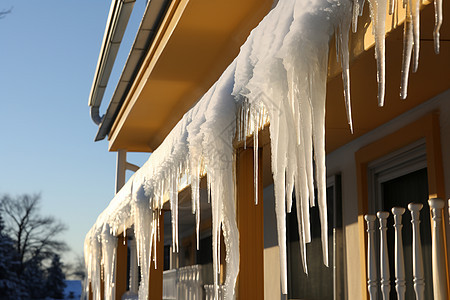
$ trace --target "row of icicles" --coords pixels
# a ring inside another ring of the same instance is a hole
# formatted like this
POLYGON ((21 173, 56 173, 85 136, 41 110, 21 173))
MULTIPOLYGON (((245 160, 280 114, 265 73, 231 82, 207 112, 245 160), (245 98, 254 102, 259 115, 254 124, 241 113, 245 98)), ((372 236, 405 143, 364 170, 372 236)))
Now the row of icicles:
MULTIPOLYGON (((309 206, 314 206, 314 178, 318 186, 324 262, 328 266, 328 245, 325 188, 325 148, 324 144, 326 73, 329 36, 323 39, 302 32, 304 24, 296 24, 309 17, 303 10, 301 0, 280 0, 275 8, 250 36, 233 65, 224 73, 223 78, 234 77, 232 94, 229 88, 227 80, 210 90, 204 97, 215 99, 231 93, 242 106, 237 117, 238 122, 237 139, 245 141, 247 136, 253 134, 255 189, 258 185, 258 132, 270 119, 270 128, 272 155, 272 167, 275 185, 276 208, 283 293, 287 293, 286 235, 285 213, 291 210, 294 191, 296 196, 303 269, 307 272, 305 244, 311 241, 309 218, 309 206), (260 41, 256 38, 270 40, 268 49, 261 50, 260 41), (313 157, 315 162, 315 179, 313 172, 313 157), (266 97, 260 97, 262 91, 266 97)), ((199 245, 200 204, 199 183, 204 170, 208 175, 208 196, 213 207, 213 217, 214 281, 217 289, 217 280, 220 228, 224 226, 224 235, 232 237, 226 247, 234 249, 230 256, 236 255, 235 228, 232 204, 233 186, 230 182, 232 167, 229 161, 216 166, 213 160, 215 153, 206 153, 204 149, 210 149, 212 144, 216 144, 214 148, 220 155, 222 151, 231 159, 232 152, 224 151, 231 139, 232 127, 223 142, 216 137, 223 129, 211 130, 216 122, 214 116, 208 116, 209 123, 201 125, 209 107, 209 102, 197 112, 192 112, 182 120, 188 125, 180 125, 178 129, 183 137, 178 149, 169 151, 178 154, 175 161, 183 161, 184 154, 189 153, 189 162, 174 164, 166 173, 167 182, 159 181, 160 187, 152 193, 158 201, 149 208, 147 200, 134 202, 132 206, 141 270, 143 278, 148 278, 151 256, 154 260, 158 228, 158 214, 148 212, 162 206, 163 192, 168 190, 172 214, 173 250, 178 252, 178 189, 181 174, 188 174, 192 189, 192 209, 196 216, 197 249, 199 245), (223 181, 228 183, 220 189, 223 181), (207 139, 203 130, 209 134, 207 139)), ((349 52, 348 47, 350 27, 356 32, 358 16, 362 15, 365 0, 344 1, 324 1, 339 6, 342 14, 335 23, 337 51, 343 72, 344 96, 349 126, 353 132, 350 98, 349 52)), ((419 16, 420 0, 404 0, 403 6, 406 11, 402 65, 401 98, 406 98, 409 72, 412 58, 413 62, 412 71, 417 71, 419 52, 419 16)), ((387 0, 369 0, 375 40, 375 53, 377 61, 378 102, 381 107, 384 103, 385 83, 385 27, 387 0)), ((228 290, 225 298, 232 299, 239 261, 231 260, 227 269, 227 282, 228 290)), ((442 23, 442 0, 435 0, 435 52, 439 53, 439 29, 442 23)), ((140 298, 144 299, 148 293, 148 284, 139 289, 140 298)), ((389 13, 393 14, 397 5, 394 0, 389 1, 389 13)), ((317 28, 317 35, 329 33, 326 29, 317 28)), ((220 110, 216 113, 226 114, 220 110)), ((255 203, 260 201, 256 196, 255 203)))

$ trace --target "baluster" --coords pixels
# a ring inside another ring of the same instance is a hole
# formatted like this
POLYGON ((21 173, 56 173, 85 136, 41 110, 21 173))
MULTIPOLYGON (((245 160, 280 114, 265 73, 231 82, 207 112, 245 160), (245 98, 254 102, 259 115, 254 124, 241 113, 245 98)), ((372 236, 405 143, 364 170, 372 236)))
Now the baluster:
POLYGON ((369 294, 371 300, 377 299, 377 272, 376 267, 375 244, 375 225, 376 215, 365 215, 365 219, 367 223, 368 240, 367 255, 367 263, 368 267, 367 271, 368 281, 367 280, 369 294))
POLYGON ((393 207, 392 212, 394 217, 395 239, 395 274, 396 278, 395 283, 396 283, 397 299, 401 300, 405 299, 406 285, 405 276, 404 255, 403 251, 402 230, 403 225, 402 224, 402 216, 405 212, 405 208, 401 207, 393 207))
POLYGON ((432 229, 432 262, 433 278, 433 282, 434 300, 443 300, 447 299, 446 275, 445 268, 444 245, 444 241, 442 225, 442 211, 445 204, 444 200, 437 198, 433 198, 428 201, 429 205, 431 209, 433 224, 432 229))
POLYGON ((417 300, 421 300, 424 299, 425 282, 424 277, 423 259, 421 242, 420 233, 420 211, 424 204, 414 203, 410 203, 407 208, 411 211, 412 221, 411 219, 413 234, 413 276, 414 288, 417 300))
POLYGON ((390 275, 388 254, 387 237, 387 219, 389 216, 389 212, 382 211, 377 213, 379 219, 380 227, 379 226, 380 232, 380 264, 381 290, 383 298, 385 300, 389 299, 390 285, 390 275))

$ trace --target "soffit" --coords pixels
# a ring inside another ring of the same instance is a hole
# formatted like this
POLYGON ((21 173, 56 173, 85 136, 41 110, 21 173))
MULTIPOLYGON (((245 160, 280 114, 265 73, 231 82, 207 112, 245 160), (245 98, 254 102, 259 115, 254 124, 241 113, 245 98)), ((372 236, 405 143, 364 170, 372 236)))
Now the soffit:
POLYGON ((273 1, 267 0, 245 0, 212 1, 208 0, 186 1, 181 0, 173 2, 146 59, 143 66, 114 123, 108 138, 110 142, 109 147, 112 152, 121 149, 143 152, 153 151, 182 117, 203 95, 217 80, 225 69, 238 54, 240 46, 244 43, 250 32, 270 10, 273 1))
MULTIPOLYGON (((188 3, 177 25, 147 78, 140 80, 145 83, 139 93, 128 95, 129 100, 134 98, 134 102, 130 101, 123 106, 110 134, 110 150, 126 149, 130 151, 151 151, 155 149, 186 112, 211 86, 235 57, 250 32, 270 9, 271 1, 254 0, 243 3, 236 1, 228 1, 222 4, 215 1, 192 1, 188 3)), ((327 88, 326 149, 328 153, 450 88, 450 28, 445 19, 441 31, 441 52, 438 56, 434 52, 432 32, 434 27, 434 5, 427 5, 421 13, 421 43, 418 73, 410 74, 408 96, 407 100, 401 100, 399 96, 401 69, 403 18, 401 14, 393 16, 386 26, 388 33, 386 40, 386 94, 384 107, 377 107, 377 90, 376 67, 368 6, 364 11, 364 15, 359 19, 358 34, 351 34, 350 49, 351 66, 350 71, 354 134, 350 132, 346 119, 341 78, 335 52, 331 49, 329 77, 327 88)), ((444 1, 444 16, 450 15, 449 5, 444 1)))

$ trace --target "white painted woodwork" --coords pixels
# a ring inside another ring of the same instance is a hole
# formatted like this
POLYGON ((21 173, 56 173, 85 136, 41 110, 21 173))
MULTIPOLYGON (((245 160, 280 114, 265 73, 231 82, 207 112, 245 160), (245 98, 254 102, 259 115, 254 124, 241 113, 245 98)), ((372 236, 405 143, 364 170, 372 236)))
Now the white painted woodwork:
POLYGON ((117 154, 116 169, 116 176, 115 193, 118 193, 123 186, 125 185, 126 181, 126 171, 129 170, 135 172, 139 169, 139 166, 137 166, 128 162, 127 161, 127 151, 122 149, 118 150, 117 154))
POLYGON ((117 152, 116 171, 116 176, 115 193, 118 193, 125 183, 126 181, 126 160, 127 152, 124 150, 120 150, 117 152))
POLYGON ((387 235, 387 219, 389 216, 389 212, 382 211, 377 213, 379 221, 380 227, 379 226, 380 234, 380 273, 381 281, 380 281, 383 300, 388 300, 390 291, 390 279, 389 260, 388 256, 387 235))
POLYGON ((414 288, 417 300, 421 300, 424 299, 425 282, 424 277, 423 259, 421 242, 420 233, 420 211, 424 204, 415 203, 411 203, 407 206, 411 213, 412 218, 411 222, 412 224, 413 246, 412 244, 413 252, 413 276, 414 288))
POLYGON ((432 260, 433 280, 433 284, 434 300, 444 300, 448 299, 447 295, 446 276, 445 264, 444 245, 444 236, 442 220, 442 214, 445 204, 444 200, 437 198, 433 198, 428 201, 429 205, 431 209, 432 221, 432 260))
POLYGON ((193 265, 192 266, 188 266, 177 269, 177 278, 176 282, 177 288, 177 299, 192 300, 199 300, 204 299, 203 290, 202 265, 193 265))
POLYGON ((367 270, 368 282, 367 280, 369 294, 371 300, 377 299, 377 293, 378 289, 377 284, 377 271, 375 251, 375 225, 376 215, 365 215, 365 219, 367 223, 368 240, 367 255, 367 264, 368 268, 367 270))
POLYGON ((397 294, 397 299, 401 300, 405 300, 406 286, 405 275, 404 254, 403 250, 402 227, 402 216, 406 210, 405 208, 401 207, 392 207, 392 213, 394 217, 395 242, 395 248, 394 252, 395 262, 395 275, 396 277, 395 282, 396 286, 395 286, 397 294))

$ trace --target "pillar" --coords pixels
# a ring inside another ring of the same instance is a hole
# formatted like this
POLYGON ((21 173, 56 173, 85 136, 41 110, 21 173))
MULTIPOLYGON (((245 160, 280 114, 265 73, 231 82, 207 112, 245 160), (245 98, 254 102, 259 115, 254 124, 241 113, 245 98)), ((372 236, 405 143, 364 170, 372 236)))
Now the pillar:
POLYGON ((152 259, 150 266, 149 287, 149 300, 161 300, 163 295, 163 280, 164 258, 164 211, 162 211, 159 217, 159 241, 157 238, 156 263, 157 269, 155 269, 155 264, 152 259))
POLYGON ((257 189, 258 193, 258 204, 255 206, 254 169, 254 153, 252 148, 244 150, 238 151, 236 172, 237 180, 237 222, 239 230, 240 242, 240 269, 237 286, 237 290, 238 299, 264 299, 264 234, 263 211, 262 166, 262 149, 259 150, 258 183, 257 189))
POLYGON ((127 291, 127 285, 126 287, 127 277, 127 248, 128 250, 127 242, 127 238, 122 235, 118 236, 117 250, 116 267, 115 298, 117 300, 121 300, 122 295, 127 291))

